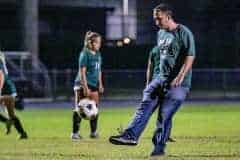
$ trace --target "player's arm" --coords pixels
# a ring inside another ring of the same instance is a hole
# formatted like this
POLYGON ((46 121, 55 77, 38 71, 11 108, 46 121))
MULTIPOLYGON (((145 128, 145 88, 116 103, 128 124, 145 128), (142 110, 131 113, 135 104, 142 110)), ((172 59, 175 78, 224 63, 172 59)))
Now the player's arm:
POLYGON ((2 91, 2 90, 4 83, 4 74, 2 70, 0 70, 0 96, 2 91))
POLYGON ((89 96, 90 92, 89 88, 88 87, 86 75, 86 69, 87 71, 86 67, 80 67, 79 71, 80 70, 81 79, 81 83, 83 86, 85 94, 84 92, 84 94, 87 96, 89 96))
POLYGON ((180 71, 175 79, 172 81, 171 86, 176 86, 174 87, 181 85, 181 84, 183 81, 185 76, 189 71, 192 67, 195 57, 193 56, 186 56, 183 66, 182 66, 180 71))
POLYGON ((99 60, 99 74, 98 78, 99 86, 99 92, 102 93, 104 92, 104 89, 102 77, 102 57, 100 57, 99 60))
POLYGON ((100 70, 99 75, 99 79, 98 77, 99 83, 99 92, 102 93, 104 92, 104 89, 102 79, 102 72, 100 70))
POLYGON ((86 78, 87 68, 88 62, 87 58, 87 54, 85 52, 81 52, 80 54, 79 61, 79 71, 81 83, 83 85, 84 93, 85 96, 89 96, 90 92, 89 87, 88 89, 87 76, 86 78))
POLYGON ((149 58, 147 67, 146 76, 146 87, 148 85, 152 77, 153 66, 150 58, 149 58))
POLYGON ((147 71, 146 72, 146 86, 149 84, 152 78, 153 74, 153 64, 154 66, 153 61, 154 48, 150 51, 148 59, 147 71))
POLYGON ((180 70, 180 71, 175 79, 171 82, 171 86, 180 86, 182 83, 186 74, 187 74, 192 67, 195 57, 195 44, 193 35, 190 31, 186 31, 182 33, 182 35, 183 43, 186 55, 184 62, 180 70))

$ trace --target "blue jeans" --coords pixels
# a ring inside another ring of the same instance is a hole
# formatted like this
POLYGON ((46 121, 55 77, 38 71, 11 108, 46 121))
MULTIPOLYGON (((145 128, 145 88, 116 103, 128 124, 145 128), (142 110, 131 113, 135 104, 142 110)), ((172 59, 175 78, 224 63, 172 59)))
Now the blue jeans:
POLYGON ((145 128, 152 114, 155 110, 157 107, 159 103, 160 105, 156 126, 156 129, 154 133, 154 135, 152 139, 155 146, 163 145, 164 146, 165 145, 170 133, 172 118, 173 116, 177 111, 180 107, 186 96, 189 91, 189 88, 183 87, 179 87, 165 88, 165 82, 157 78, 152 80, 148 86, 144 89, 143 94, 143 98, 139 107, 138 107, 136 112, 132 120, 129 124, 125 131, 127 133, 137 141, 141 135, 141 134, 145 128), (160 94, 164 94, 164 96, 159 96, 160 94))

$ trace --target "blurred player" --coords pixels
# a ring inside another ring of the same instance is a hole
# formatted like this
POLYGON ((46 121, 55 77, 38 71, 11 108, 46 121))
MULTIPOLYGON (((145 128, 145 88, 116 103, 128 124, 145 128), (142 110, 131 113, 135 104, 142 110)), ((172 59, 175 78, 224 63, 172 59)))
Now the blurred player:
MULTIPOLYGON (((148 85, 151 80, 156 78, 159 75, 160 71, 159 67, 160 63, 160 57, 159 50, 158 46, 154 46, 156 47, 153 47, 149 54, 147 70, 146 75, 146 86, 148 85)), ((170 137, 171 133, 172 123, 172 121, 170 121, 170 124, 168 128, 167 127, 168 136, 169 134, 168 141, 171 142, 177 142, 172 138, 170 137)), ((159 98, 159 100, 163 99, 165 95, 160 93, 159 98)), ((160 116, 162 115, 159 115, 159 118, 161 118, 160 116)), ((155 108, 157 108, 156 106, 155 108)), ((159 103, 158 104, 159 106, 159 103)))
POLYGON ((176 23, 173 18, 173 10, 166 4, 160 4, 153 10, 153 16, 156 24, 160 29, 158 33, 158 46, 160 62, 159 65, 159 74, 153 79, 149 83, 144 90, 142 101, 135 114, 128 126, 121 135, 113 136, 109 137, 110 142, 117 145, 137 145, 139 139, 148 122, 149 119, 159 103, 160 104, 156 127, 152 140, 154 147, 151 156, 163 156, 165 153, 166 143, 168 139, 169 135, 168 129, 173 117, 180 107, 189 92, 191 86, 192 66, 195 55, 195 45, 193 36, 190 30, 184 25, 176 23), (159 97, 159 94, 164 95, 163 99, 159 97))
POLYGON ((16 115, 14 110, 15 106, 15 97, 17 96, 16 89, 14 84, 11 80, 8 75, 8 71, 6 65, 4 53, 0 52, 0 103, 1 107, 5 107, 9 118, 7 118, 1 114, 0 115, 0 121, 5 123, 7 128, 6 134, 8 134, 10 133, 11 125, 13 124, 19 134, 20 134, 19 139, 25 139, 28 137, 22 126, 22 125, 19 119, 16 115))
MULTIPOLYGON (((74 88, 75 96, 75 107, 78 107, 79 100, 85 97, 88 97, 96 102, 96 103, 98 107, 99 101, 99 92, 103 94, 104 90, 102 80, 101 64, 102 64, 101 54, 99 50, 101 46, 101 37, 99 33, 89 31, 88 33, 87 31, 85 38, 84 47, 80 54, 79 59, 79 70, 75 80, 74 88)), ((81 139, 81 137, 78 132, 80 127, 81 118, 76 110, 74 110, 72 119, 73 123, 73 128, 71 136, 72 139, 81 139)), ((97 125, 99 116, 97 115, 95 119, 91 120, 90 121, 90 126, 91 130, 90 137, 93 138, 98 138, 97 125)))

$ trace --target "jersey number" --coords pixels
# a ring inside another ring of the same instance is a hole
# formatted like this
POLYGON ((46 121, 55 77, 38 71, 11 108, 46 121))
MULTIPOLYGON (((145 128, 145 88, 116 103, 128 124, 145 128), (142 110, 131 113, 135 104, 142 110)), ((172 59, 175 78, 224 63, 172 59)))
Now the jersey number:
POLYGON ((100 63, 98 62, 96 62, 95 67, 95 69, 99 70, 100 68, 100 63))

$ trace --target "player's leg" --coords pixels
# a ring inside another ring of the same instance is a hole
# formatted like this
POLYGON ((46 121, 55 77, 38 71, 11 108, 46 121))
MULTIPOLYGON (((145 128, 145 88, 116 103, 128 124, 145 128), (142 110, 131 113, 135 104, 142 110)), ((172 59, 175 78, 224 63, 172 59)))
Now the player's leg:
MULTIPOLYGON (((94 118, 95 119, 90 120, 90 126, 91 132, 90 137, 93 138, 98 138, 99 136, 98 132, 97 131, 98 122, 99 114, 94 118)), ((97 107, 99 107, 99 94, 97 90, 99 89, 95 89, 92 91, 91 89, 90 99, 94 100, 96 103, 97 107)))
POLYGON ((0 114, 0 121, 3 122, 6 126, 6 134, 8 135, 11 131, 12 121, 4 116, 0 114))
MULTIPOLYGON (((172 119, 170 123, 169 124, 169 125, 167 129, 167 132, 169 136, 168 138, 168 142, 177 142, 171 137, 172 123, 172 119)), ((160 92, 159 97, 159 103, 157 103, 161 105, 164 99, 166 92, 165 94, 166 90, 164 88, 162 92, 160 92)), ((157 123, 162 123, 162 118, 161 114, 158 114, 158 118, 157 123)), ((160 126, 162 126, 162 124, 157 125, 160 126)))
POLYGON ((17 95, 15 98, 15 108, 18 110, 24 110, 24 103, 23 96, 21 95, 17 95))
POLYGON ((159 113, 161 117, 161 119, 157 118, 157 126, 152 139, 154 145, 154 149, 152 153, 152 156, 159 155, 163 155, 166 143, 169 137, 169 133, 168 129, 170 128, 169 125, 171 125, 172 119, 174 115, 178 110, 185 99, 187 94, 189 91, 189 89, 188 88, 180 87, 174 87, 176 88, 171 88, 167 93, 160 107, 160 109, 159 113))
POLYGON ((6 126, 6 134, 8 135, 11 131, 12 121, 1 114, 0 115, 0 121, 4 123, 6 126))
POLYGON ((167 135, 169 135, 167 141, 170 142, 176 142, 176 140, 171 137, 172 125, 172 118, 169 123, 167 130, 166 128, 167 132, 167 135))
MULTIPOLYGON (((167 141, 170 142, 176 142, 176 140, 175 140, 171 137, 172 123, 172 119, 169 123, 169 124, 166 130, 167 134, 168 136, 169 134, 169 136, 167 141)), ((162 123, 162 118, 161 114, 158 114, 158 118, 157 123, 162 123)), ((164 125, 161 124, 157 124, 159 127, 164 125)))
POLYGON ((0 121, 4 123, 6 123, 8 119, 4 116, 0 114, 0 121))
POLYGON ((81 117, 79 115, 78 110, 77 112, 78 104, 80 100, 83 96, 83 88, 79 86, 77 88, 75 85, 74 89, 75 99, 75 104, 72 117, 72 131, 71 138, 74 139, 79 139, 83 138, 79 135, 79 130, 81 121, 81 117))
MULTIPOLYGON (((6 127, 6 133, 7 135, 10 134, 11 130, 12 122, 10 119, 5 116, 1 114, 0 115, 0 121, 4 123, 5 123, 6 127)), ((3 97, 1 98, 0 99, 1 106, 0 106, 2 110, 2 112, 6 112, 7 114, 6 106, 5 108, 4 98, 3 97)))
POLYGON ((150 117, 154 111, 157 106, 159 93, 163 85, 163 81, 162 81, 158 79, 155 79, 150 82, 150 84, 144 89, 143 94, 143 98, 141 103, 139 107, 138 107, 132 120, 129 124, 127 128, 123 133, 122 135, 114 136, 110 137, 110 142, 114 144, 121 145, 136 145, 139 138, 141 134, 145 128, 148 121, 150 117))
POLYGON ((14 110, 15 104, 15 98, 11 96, 2 96, 1 99, 1 103, 4 104, 7 109, 7 110, 9 116, 9 118, 12 122, 17 131, 20 135, 19 139, 26 139, 28 138, 27 134, 23 128, 22 124, 18 117, 16 115, 14 110))

